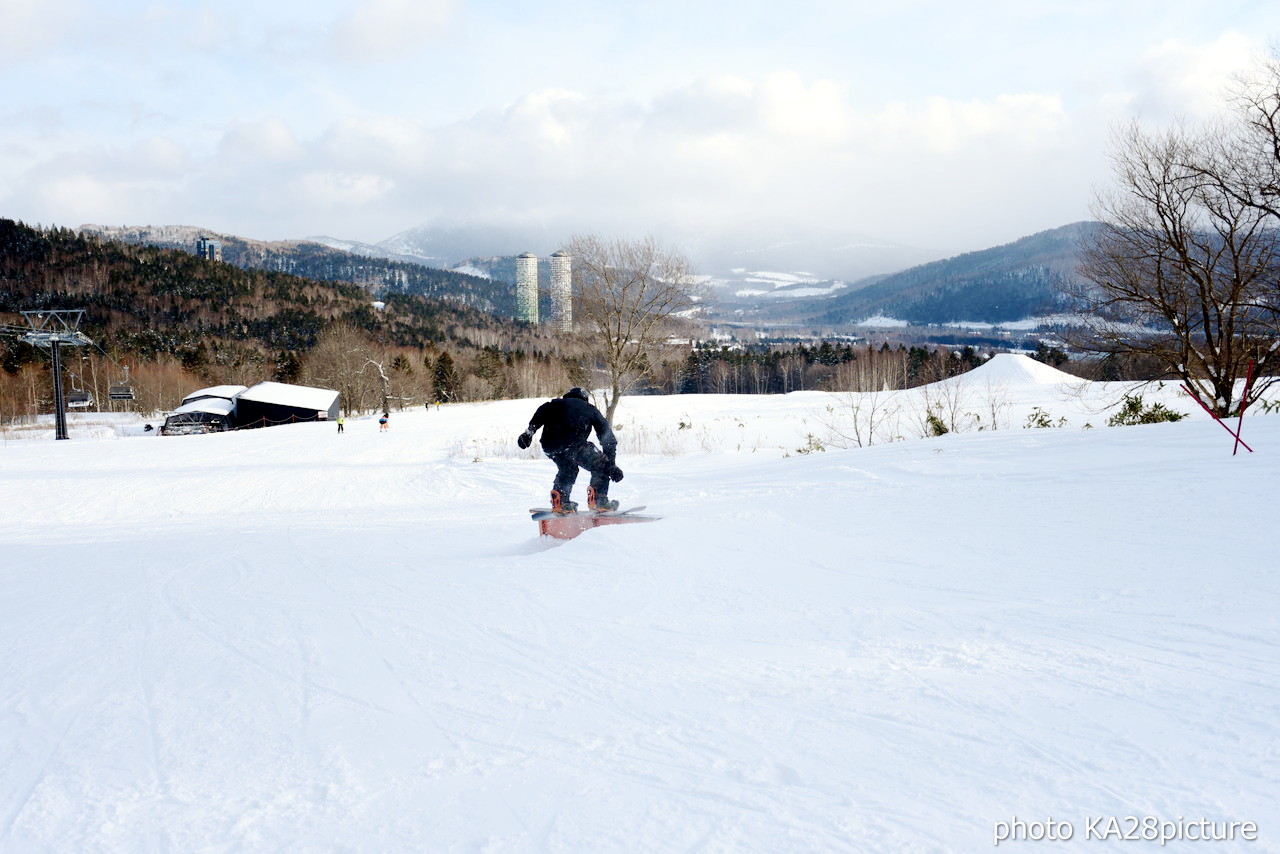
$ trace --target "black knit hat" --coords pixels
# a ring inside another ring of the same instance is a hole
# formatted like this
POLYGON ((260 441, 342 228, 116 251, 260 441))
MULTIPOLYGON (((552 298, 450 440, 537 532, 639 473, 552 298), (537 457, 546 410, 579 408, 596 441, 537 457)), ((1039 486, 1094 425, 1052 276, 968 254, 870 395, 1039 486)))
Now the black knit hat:
POLYGON ((584 401, 588 401, 588 395, 582 388, 578 387, 572 388, 563 395, 564 398, 576 398, 584 401))

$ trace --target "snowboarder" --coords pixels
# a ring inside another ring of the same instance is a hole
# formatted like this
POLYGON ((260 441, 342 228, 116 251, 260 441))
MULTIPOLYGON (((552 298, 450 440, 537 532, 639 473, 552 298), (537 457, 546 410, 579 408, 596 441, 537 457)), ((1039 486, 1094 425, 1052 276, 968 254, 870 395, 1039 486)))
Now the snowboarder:
POLYGON ((341 415, 337 419, 337 432, 340 434, 344 433, 344 419, 341 415))
POLYGON ((552 490, 552 507, 562 513, 574 513, 578 507, 569 496, 581 467, 591 472, 588 507, 595 512, 617 510, 618 502, 609 500, 607 495, 610 483, 623 480, 623 473, 615 463, 617 442, 608 422, 599 410, 590 403, 584 389, 574 387, 562 396, 544 403, 535 412, 526 430, 517 439, 518 446, 523 449, 530 447, 535 432, 542 427, 541 447, 543 451, 558 467, 552 490), (588 440, 593 428, 604 452, 588 440))

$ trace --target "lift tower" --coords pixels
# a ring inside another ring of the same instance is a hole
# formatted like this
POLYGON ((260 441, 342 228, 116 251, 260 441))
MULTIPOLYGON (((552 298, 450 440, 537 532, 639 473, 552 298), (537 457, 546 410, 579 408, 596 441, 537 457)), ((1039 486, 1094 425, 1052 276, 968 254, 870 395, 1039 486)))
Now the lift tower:
POLYGON ((85 312, 81 309, 66 310, 20 311, 28 324, 28 329, 20 336, 25 342, 49 351, 52 359, 53 391, 55 410, 55 439, 68 440, 66 414, 66 404, 63 390, 60 349, 64 346, 77 346, 93 344, 91 340, 77 330, 85 312))

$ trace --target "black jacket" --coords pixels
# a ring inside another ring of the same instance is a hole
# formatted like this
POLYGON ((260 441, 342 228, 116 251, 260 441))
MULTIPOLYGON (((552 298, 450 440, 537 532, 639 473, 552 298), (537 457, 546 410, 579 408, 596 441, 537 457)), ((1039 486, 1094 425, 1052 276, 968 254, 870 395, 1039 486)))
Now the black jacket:
POLYGON ((588 402, 575 398, 561 398, 551 400, 539 406, 528 426, 528 432, 532 435, 539 427, 543 430, 540 442, 543 449, 548 454, 586 442, 594 429, 604 452, 611 459, 615 457, 617 441, 607 421, 601 412, 588 402))

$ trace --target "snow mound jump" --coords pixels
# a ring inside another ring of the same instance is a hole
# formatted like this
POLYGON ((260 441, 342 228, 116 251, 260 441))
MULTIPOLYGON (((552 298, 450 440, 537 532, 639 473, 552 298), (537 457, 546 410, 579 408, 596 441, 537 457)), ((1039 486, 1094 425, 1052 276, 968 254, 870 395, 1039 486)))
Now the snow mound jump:
POLYGON ((963 375, 969 381, 1000 383, 1010 385, 1054 385, 1064 383, 1081 383, 1080 378, 1040 362, 1028 356, 1017 354, 997 354, 984 364, 963 375))

